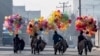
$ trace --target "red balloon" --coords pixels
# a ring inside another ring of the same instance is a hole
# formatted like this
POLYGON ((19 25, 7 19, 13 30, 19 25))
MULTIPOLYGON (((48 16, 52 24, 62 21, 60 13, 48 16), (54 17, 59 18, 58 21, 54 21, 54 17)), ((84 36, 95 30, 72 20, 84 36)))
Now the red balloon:
POLYGON ((85 16, 85 19, 89 18, 87 17, 89 16, 85 16))
POLYGON ((71 23, 72 22, 69 18, 68 22, 71 23))
POLYGON ((60 10, 57 10, 57 12, 60 12, 60 10))
POLYGON ((82 18, 81 17, 77 17, 77 20, 81 20, 82 18))
POLYGON ((58 19, 55 19, 54 22, 57 23, 58 21, 58 19))
POLYGON ((92 17, 90 21, 93 23, 94 21, 92 17))

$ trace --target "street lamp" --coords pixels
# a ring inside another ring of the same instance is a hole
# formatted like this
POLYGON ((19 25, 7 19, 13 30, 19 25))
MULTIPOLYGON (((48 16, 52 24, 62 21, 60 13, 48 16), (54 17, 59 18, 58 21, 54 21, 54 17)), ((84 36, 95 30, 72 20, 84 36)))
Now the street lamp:
POLYGON ((81 16, 81 0, 79 0, 79 16, 81 16))
POLYGON ((57 5, 56 8, 62 8, 64 13, 66 7, 71 7, 71 5, 67 6, 66 4, 70 3, 69 2, 68 0, 67 2, 64 2, 60 3, 62 2, 58 3, 63 5, 59 7, 57 5))

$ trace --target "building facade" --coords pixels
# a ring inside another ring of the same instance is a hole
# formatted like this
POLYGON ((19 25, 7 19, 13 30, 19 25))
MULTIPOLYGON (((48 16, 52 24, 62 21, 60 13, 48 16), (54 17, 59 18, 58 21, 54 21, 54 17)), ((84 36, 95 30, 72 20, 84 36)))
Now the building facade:
MULTIPOLYGON (((0 0, 0 9, 1 7, 0 12, 0 20, 1 18, 0 23, 0 44, 3 45, 1 44, 6 45, 7 44, 8 45, 12 45, 14 36, 10 36, 9 34, 3 32, 3 29, 4 17, 7 16, 14 14, 18 14, 21 15, 24 20, 28 20, 36 18, 34 17, 39 18, 41 15, 41 11, 27 11, 25 10, 25 6, 14 6, 13 4, 13 0, 9 0, 5 1, 4 0, 0 0)), ((25 25, 22 30, 22 34, 20 34, 20 37, 24 39, 26 44, 29 44, 29 37, 26 33, 26 26, 28 25, 25 25), (27 39, 28 39, 28 40, 27 41, 27 39)))
POLYGON ((2 44, 2 39, 3 35, 2 31, 3 33, 3 29, 4 17, 7 15, 11 15, 12 13, 12 8, 13 8, 12 4, 12 0, 8 0, 6 1, 4 0, 0 0, 0 44, 2 44))

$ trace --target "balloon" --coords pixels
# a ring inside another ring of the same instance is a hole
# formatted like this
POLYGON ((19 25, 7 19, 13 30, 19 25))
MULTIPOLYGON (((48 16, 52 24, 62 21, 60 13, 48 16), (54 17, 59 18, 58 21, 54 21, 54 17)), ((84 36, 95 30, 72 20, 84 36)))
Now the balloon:
POLYGON ((3 30, 6 30, 6 27, 3 27, 3 30))
POLYGON ((22 34, 22 31, 20 30, 17 31, 19 32, 17 33, 22 34))
POLYGON ((67 12, 64 12, 63 15, 63 19, 68 20, 69 17, 68 16, 67 12))
POLYGON ((54 20, 51 16, 48 20, 48 23, 51 24, 55 21, 54 20))
POLYGON ((91 36, 94 35, 97 30, 96 24, 95 23, 95 19, 94 21, 93 17, 87 16, 82 16, 82 20, 81 18, 80 20, 78 16, 77 19, 75 23, 76 29, 77 30, 81 31, 81 30, 87 34, 87 36, 91 36))
POLYGON ((69 23, 71 23, 71 20, 68 20, 69 23))
POLYGON ((12 37, 13 33, 14 32, 9 32, 9 36, 10 34, 12 37))
POLYGON ((9 26, 8 21, 5 21, 4 23, 4 27, 8 28, 9 26))
POLYGON ((60 13, 60 10, 58 10, 56 11, 60 13))

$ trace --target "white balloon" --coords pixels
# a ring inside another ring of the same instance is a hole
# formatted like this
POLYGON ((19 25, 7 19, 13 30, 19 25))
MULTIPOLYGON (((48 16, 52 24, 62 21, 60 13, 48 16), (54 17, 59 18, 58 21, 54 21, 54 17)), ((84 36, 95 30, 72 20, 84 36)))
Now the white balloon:
POLYGON ((3 27, 3 30, 6 30, 6 27, 3 27))

